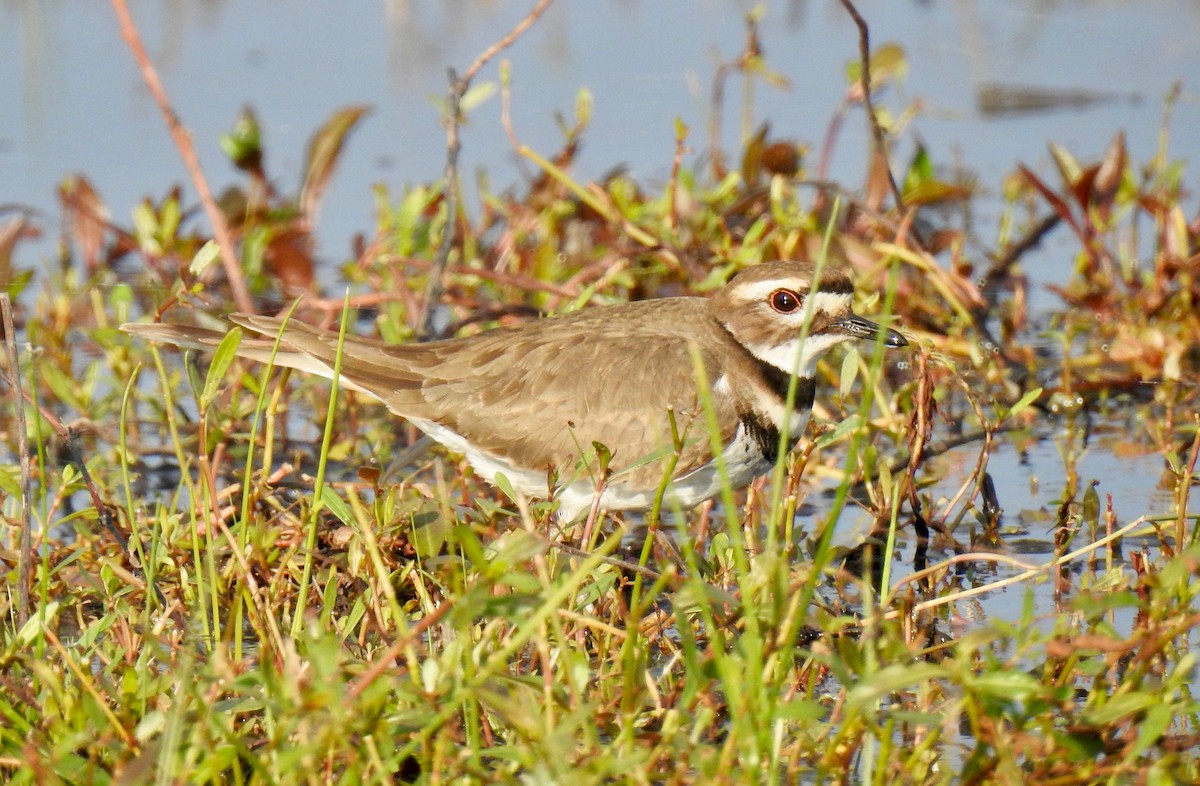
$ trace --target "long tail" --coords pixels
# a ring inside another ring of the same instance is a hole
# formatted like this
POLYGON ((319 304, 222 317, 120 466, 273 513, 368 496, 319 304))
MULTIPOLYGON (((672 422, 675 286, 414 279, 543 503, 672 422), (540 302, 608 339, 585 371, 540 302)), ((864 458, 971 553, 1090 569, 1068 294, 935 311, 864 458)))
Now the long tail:
MULTIPOLYGON (((255 332, 266 335, 271 338, 244 336, 238 347, 237 354, 241 357, 263 363, 273 362, 276 366, 296 369, 330 379, 334 376, 332 367, 293 345, 289 339, 292 328, 288 327, 275 352, 275 335, 281 325, 281 321, 235 314, 232 319, 239 324, 255 332)), ((120 326, 122 331, 153 342, 173 345, 181 348, 211 351, 215 349, 227 334, 220 331, 185 325, 157 323, 127 323, 120 326)))

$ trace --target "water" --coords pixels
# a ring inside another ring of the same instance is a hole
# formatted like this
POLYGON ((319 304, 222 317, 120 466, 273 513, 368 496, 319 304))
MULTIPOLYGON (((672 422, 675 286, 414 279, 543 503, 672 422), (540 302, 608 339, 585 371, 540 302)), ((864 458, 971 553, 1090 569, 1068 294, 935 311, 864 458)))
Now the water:
MULTIPOLYGON (((270 173, 285 193, 298 187, 307 137, 337 106, 366 102, 375 110, 354 134, 324 204, 318 228, 319 249, 330 264, 348 257, 352 235, 374 231, 373 182, 393 189, 438 178, 444 165, 444 134, 431 96, 446 94, 446 67, 462 69, 532 7, 532 0, 447 0, 443 2, 279 0, 132 2, 131 10, 177 112, 191 132, 214 191, 241 180, 220 152, 218 135, 231 127, 242 105, 254 106, 263 125, 270 173)), ((1163 98, 1175 81, 1200 75, 1200 55, 1191 33, 1200 26, 1200 4, 1192 0, 1146 0, 1136 3, 959 0, 949 3, 891 0, 861 0, 876 43, 897 42, 906 49, 911 67, 906 82, 881 100, 895 113, 916 100, 923 109, 895 151, 903 163, 921 137, 942 164, 962 163, 992 194, 1019 160, 1049 175, 1046 141, 1055 140, 1085 158, 1099 155, 1117 130, 1125 129, 1134 161, 1144 160, 1156 150, 1163 98), (991 115, 978 106, 981 90, 995 84, 1098 94, 1103 100, 1037 112, 991 115)), ((714 67, 737 56, 745 42, 744 16, 753 3, 716 0, 560 1, 504 56, 513 66, 513 126, 520 141, 547 155, 562 143, 554 113, 571 116, 580 88, 594 96, 593 120, 575 168, 579 178, 597 178, 619 163, 652 187, 666 181, 672 160, 676 117, 691 127, 691 161, 704 161, 714 67)), ((53 236, 59 223, 54 188, 64 176, 78 171, 90 177, 119 222, 127 223, 132 205, 187 177, 116 27, 110 4, 0 0, 0 118, 0 204, 32 206, 43 231, 53 236)), ((844 65, 857 57, 857 32, 838 2, 770 2, 760 32, 767 63, 792 83, 786 90, 756 85, 750 102, 754 125, 769 119, 776 135, 818 147, 845 89, 844 65)), ((500 125, 500 100, 495 96, 474 112, 463 132, 462 171, 469 182, 483 169, 493 190, 523 183, 531 168, 517 159, 500 125)), ((868 139, 860 113, 843 128, 830 174, 853 189, 862 183, 868 139)), ((1185 83, 1175 120, 1174 154, 1195 160, 1200 151, 1198 86, 1185 83)), ((1066 230, 1055 233, 1029 265, 1039 283, 1064 281, 1069 272, 1066 230)), ((745 93, 736 79, 727 86, 725 148, 735 148, 745 93)), ((993 238, 996 202, 982 202, 977 227, 983 243, 993 238)), ((39 266, 49 244, 19 250, 18 264, 39 266)), ((1033 294, 1035 308, 1055 304, 1039 287, 1033 294)), ((496 81, 494 61, 477 81, 496 81)))
MULTIPOLYGON (((1095 418, 1085 443, 1078 423, 1056 418, 1041 424, 1031 433, 998 436, 985 466, 995 485, 997 499, 1004 510, 998 527, 1000 546, 972 545, 972 533, 981 537, 984 527, 976 518, 983 501, 976 496, 953 535, 972 552, 995 552, 1029 566, 1041 566, 1055 559, 1055 535, 1059 508, 1066 492, 1065 459, 1070 453, 1080 481, 1074 499, 1081 502, 1085 487, 1094 480, 1101 503, 1100 537, 1104 535, 1105 500, 1111 495, 1118 528, 1142 516, 1169 514, 1175 511, 1173 478, 1168 475, 1161 454, 1129 423, 1130 413, 1119 411, 1095 418)), ((1021 583, 977 596, 953 610, 949 619, 962 630, 994 619, 1019 620, 1031 590, 1034 616, 1049 628, 1055 615, 1069 606, 1071 591, 1060 600, 1053 596, 1053 573, 1047 570, 1035 584, 1021 583)), ((926 475, 938 480, 924 491, 935 503, 925 514, 953 524, 963 509, 963 502, 950 509, 949 505, 976 468, 983 441, 955 448, 926 462, 926 475)), ((838 522, 838 540, 849 545, 870 531, 870 516, 850 508, 838 522)), ((1011 562, 974 562, 976 584, 1000 582, 1024 572, 1011 562)), ((901 562, 893 574, 893 581, 909 571, 915 546, 911 531, 898 536, 901 562)), ((1121 550, 1124 555, 1144 547, 1157 551, 1157 541, 1145 538, 1125 538, 1121 550)), ((1078 589, 1088 558, 1072 562, 1072 583, 1078 589)), ((949 550, 930 550, 929 564, 954 556, 949 550)), ((1092 539, 1085 528, 1073 540, 1071 548, 1080 548, 1092 539)), ((1129 630, 1133 618, 1126 614, 1116 621, 1120 629, 1129 630)), ((1122 558, 1116 560, 1116 569, 1128 569, 1122 558)), ((1104 549, 1094 552, 1102 567, 1104 549)))

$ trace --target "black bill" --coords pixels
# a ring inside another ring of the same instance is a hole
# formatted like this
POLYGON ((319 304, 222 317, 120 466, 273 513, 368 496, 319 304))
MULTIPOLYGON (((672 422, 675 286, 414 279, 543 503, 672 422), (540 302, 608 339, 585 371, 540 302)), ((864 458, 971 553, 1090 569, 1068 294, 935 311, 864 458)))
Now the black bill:
POLYGON ((909 342, 897 331, 885 328, 865 318, 853 314, 834 323, 849 335, 859 339, 870 341, 878 340, 882 335, 883 345, 890 347, 902 347, 907 346, 909 342))

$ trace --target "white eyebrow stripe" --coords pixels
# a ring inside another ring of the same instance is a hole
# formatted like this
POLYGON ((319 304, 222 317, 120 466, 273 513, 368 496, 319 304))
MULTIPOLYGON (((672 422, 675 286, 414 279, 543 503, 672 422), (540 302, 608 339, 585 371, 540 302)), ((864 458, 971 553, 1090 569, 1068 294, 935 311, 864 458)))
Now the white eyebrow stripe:
MULTIPOLYGON (((851 307, 852 295, 848 293, 818 291, 810 294, 809 290, 810 282, 800 279, 785 279, 779 280, 755 282, 744 287, 739 287, 737 294, 740 300, 747 302, 766 301, 772 293, 782 289, 790 289, 805 299, 805 311, 811 301, 813 313, 821 312, 836 314, 848 312, 851 307)), ((802 309, 797 315, 804 314, 802 309)))
POLYGON ((740 299, 751 301, 765 300, 772 293, 781 289, 789 289, 802 296, 807 294, 811 285, 810 281, 802 279, 776 279, 774 280, 760 281, 736 287, 736 293, 740 299))
POLYGON ((835 293, 818 291, 807 297, 805 301, 805 311, 811 305, 813 314, 821 312, 828 314, 843 314, 851 311, 852 295, 844 293, 835 293))

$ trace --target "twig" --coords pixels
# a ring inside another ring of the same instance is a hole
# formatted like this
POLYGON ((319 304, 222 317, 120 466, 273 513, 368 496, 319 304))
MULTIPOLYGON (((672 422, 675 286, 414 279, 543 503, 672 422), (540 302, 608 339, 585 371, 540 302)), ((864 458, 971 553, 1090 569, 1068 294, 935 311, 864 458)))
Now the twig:
MULTIPOLYGON (((724 162, 724 155, 721 149, 721 142, 725 97, 725 84, 730 75, 740 71, 748 75, 750 64, 763 55, 758 36, 755 13, 751 11, 746 20, 747 32, 744 49, 730 62, 719 63, 714 74, 710 100, 711 111, 709 121, 710 164, 714 178, 719 181, 724 178, 727 173, 724 162)), ((751 87, 747 82, 747 91, 751 87)))
POLYGON ((979 283, 979 288, 988 306, 994 306, 997 301, 999 284, 1008 274, 1010 269, 1025 253, 1039 245, 1041 241, 1062 219, 1057 213, 1051 213, 1036 224, 1022 237, 1002 254, 995 258, 979 283))
MULTIPOLYGON (((893 610, 885 613, 883 617, 892 618, 906 613, 912 614, 1017 584, 1067 564, 1108 544, 1125 536, 1136 529, 1149 523, 1146 517, 1141 517, 1108 535, 1071 552, 1058 557, 1038 566, 1029 566, 1021 573, 996 582, 971 588, 946 596, 932 599, 918 603, 908 610, 893 610)), ((892 588, 893 593, 906 584, 969 558, 977 560, 985 559, 1024 567, 1021 563, 1010 557, 998 554, 981 553, 972 555, 958 555, 898 581, 892 588)))
MULTIPOLYGON (((847 114, 849 105, 848 98, 844 98, 836 108, 830 120, 823 138, 817 165, 814 174, 817 181, 824 181, 828 176, 833 156, 834 148, 847 114)), ((833 188, 840 191, 842 187, 832 184, 828 188, 833 188)), ((822 191, 819 197, 824 195, 822 191)))
POLYGON ((212 195, 194 150, 189 132, 182 125, 178 116, 172 108, 154 68, 147 55, 135 25, 128 11, 125 0, 111 0, 123 36, 140 68, 143 79, 163 115, 172 138, 179 152, 211 224, 214 238, 220 250, 223 264, 236 307, 243 312, 254 313, 254 307, 244 280, 236 249, 224 218, 212 195))
MULTIPOLYGON (((989 552, 968 552, 954 555, 934 565, 913 573, 898 580, 892 588, 893 593, 897 592, 900 588, 908 584, 913 584, 947 569, 953 565, 978 562, 988 562, 1007 565, 1021 570, 1026 573, 1041 571, 1044 567, 1025 562, 1003 553, 989 552)), ((990 589, 998 585, 993 583, 986 586, 990 589)))
POLYGON ((982 424, 983 444, 974 469, 965 480, 959 491, 945 508, 944 515, 940 524, 942 528, 948 529, 950 514, 963 498, 966 497, 966 505, 971 505, 979 492, 981 479, 985 474, 987 463, 990 457, 995 434, 997 429, 987 418, 977 397, 961 376, 956 376, 954 381, 963 386, 966 400, 973 409, 977 420, 982 424), (967 490, 973 488, 970 496, 966 496, 967 490))
POLYGON ((416 622, 382 652, 376 654, 370 666, 351 684, 347 693, 347 705, 352 700, 358 698, 378 677, 391 668, 391 664, 410 646, 422 636, 426 630, 453 609, 456 604, 456 597, 451 596, 445 599, 431 612, 416 622))
POLYGON ((723 159, 723 154, 720 149, 723 118, 725 82, 729 74, 736 69, 738 62, 722 63, 717 67, 714 77, 710 100, 711 111, 709 126, 710 165, 712 169, 714 179, 720 181, 726 174, 723 159))
POLYGON ((1185 541, 1185 528, 1191 487, 1196 477, 1196 469, 1197 463, 1200 458, 1200 414, 1193 413, 1193 425, 1197 427, 1197 432, 1190 450, 1190 456, 1183 471, 1180 475, 1177 488, 1178 502, 1177 507, 1179 512, 1176 533, 1176 548, 1179 549, 1181 544, 1185 541))
POLYGON ((903 197, 891 170, 886 135, 876 116, 871 95, 869 30, 866 21, 860 14, 851 0, 840 0, 843 6, 854 21, 859 31, 859 45, 861 64, 860 83, 863 95, 863 102, 869 121, 875 146, 887 174, 888 182, 899 213, 904 207, 903 197))
MULTIPOLYGON (((572 286, 543 281, 533 276, 509 273, 493 270, 471 268, 465 265, 444 265, 441 270, 477 277, 481 279, 528 292, 540 292, 571 299, 577 298, 581 294, 582 286, 572 286)), ((428 267, 432 271, 437 267, 436 263, 429 263, 423 260, 412 258, 402 259, 405 264, 417 267, 428 267)))
POLYGON ((434 310, 443 293, 443 276, 452 250, 456 231, 459 196, 458 173, 458 158, 460 151, 459 126, 462 120, 461 103, 473 79, 484 66, 499 53, 510 46, 539 19, 554 0, 538 0, 534 8, 505 35, 480 54, 461 77, 452 67, 448 71, 450 86, 447 109, 447 159, 444 174, 444 199, 446 207, 446 223, 436 260, 430 272, 424 300, 417 324, 420 336, 428 336, 433 332, 434 310))
POLYGON ((10 370, 8 381, 13 392, 21 481, 21 527, 18 560, 18 628, 27 621, 31 612, 30 592, 32 557, 31 473, 26 422, 24 408, 22 375, 17 351, 11 301, 8 292, 1 292, 0 305, 10 370))
MULTIPOLYGON (((615 567, 627 572, 638 574, 652 581, 656 581, 661 578, 662 573, 630 561, 610 556, 605 556, 602 561, 604 564, 615 567)), ((545 545, 556 550, 568 555, 582 558, 590 556, 592 552, 587 550, 577 548, 554 538, 543 536, 545 545)), ((676 583, 672 583, 670 587, 675 587, 676 583)))
POLYGON ((933 381, 928 367, 929 354, 925 347, 920 347, 916 354, 916 389, 913 396, 914 408, 910 425, 909 458, 905 475, 910 500, 914 506, 918 508, 916 474, 922 462, 933 428, 932 418, 935 406, 933 381))
POLYGON ((679 176, 682 166, 683 156, 691 150, 686 146, 687 128, 680 123, 677 127, 676 145, 668 187, 669 210, 667 219, 669 228, 674 232, 678 225, 678 200, 679 176))
MULTIPOLYGON (((1011 423, 1004 423, 992 429, 980 429, 959 434, 939 441, 925 444, 920 460, 924 461, 952 450, 979 440, 985 440, 989 438, 989 434, 994 435, 1019 430, 1022 426, 1011 423)), ((911 455, 906 453, 902 455, 892 462, 889 468, 892 473, 900 473, 905 471, 911 460, 911 455)))

